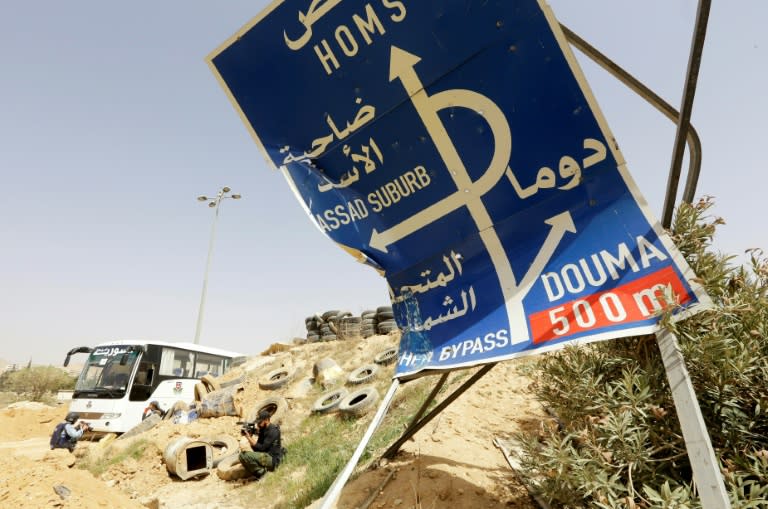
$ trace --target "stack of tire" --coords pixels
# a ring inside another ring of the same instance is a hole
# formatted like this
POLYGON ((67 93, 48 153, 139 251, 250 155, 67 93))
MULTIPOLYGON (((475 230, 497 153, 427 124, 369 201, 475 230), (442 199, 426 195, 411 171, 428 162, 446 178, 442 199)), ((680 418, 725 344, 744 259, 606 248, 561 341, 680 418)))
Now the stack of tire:
POLYGON ((361 325, 360 330, 362 338, 367 338, 376 334, 377 332, 377 325, 378 321, 377 316, 377 312, 374 310, 366 310, 361 313, 361 325))
POLYGON ((319 325, 320 341, 325 341, 323 342, 332 341, 338 339, 337 333, 338 329, 337 324, 337 317, 339 313, 339 310, 330 310, 323 313, 320 318, 322 319, 319 325))
POLYGON ((341 316, 338 319, 338 338, 344 340, 359 340, 362 335, 361 331, 362 319, 361 317, 351 316, 341 316))
POLYGON ((306 339, 308 343, 312 343, 320 341, 321 332, 320 331, 320 326, 323 321, 321 317, 316 315, 305 318, 305 323, 307 331, 306 339))
POLYGON ((330 310, 318 315, 305 318, 305 323, 307 330, 307 342, 332 341, 339 339, 358 339, 360 336, 360 329, 361 319, 356 317, 352 317, 349 311, 330 310))
POLYGON ((393 310, 391 306, 379 306, 376 311, 376 317, 377 321, 376 330, 378 334, 384 335, 399 329, 394 318, 393 310))

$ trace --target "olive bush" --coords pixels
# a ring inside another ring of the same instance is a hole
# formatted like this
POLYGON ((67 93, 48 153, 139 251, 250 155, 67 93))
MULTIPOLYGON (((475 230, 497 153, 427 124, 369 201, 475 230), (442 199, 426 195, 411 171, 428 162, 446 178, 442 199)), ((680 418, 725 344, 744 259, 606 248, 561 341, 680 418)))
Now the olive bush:
MULTIPOLYGON (((528 484, 555 507, 700 508, 688 456, 654 335, 602 342, 584 347, 569 348, 540 358, 533 388, 553 416, 552 425, 518 437, 523 445, 523 474, 528 484)), ((673 228, 673 239, 714 302, 712 309, 675 323, 667 315, 662 320, 678 337, 709 433, 734 507, 768 507, 768 311, 768 261, 760 250, 749 250, 747 266, 735 266, 733 257, 721 255, 711 250, 715 229, 723 220, 707 215, 713 201, 707 197, 696 203, 678 208, 673 228)))
POLYGON ((33 401, 42 401, 44 397, 62 389, 70 389, 74 387, 74 378, 69 375, 63 370, 59 368, 51 366, 35 366, 5 373, 0 381, 2 386, 2 390, 14 392, 20 396, 33 401))

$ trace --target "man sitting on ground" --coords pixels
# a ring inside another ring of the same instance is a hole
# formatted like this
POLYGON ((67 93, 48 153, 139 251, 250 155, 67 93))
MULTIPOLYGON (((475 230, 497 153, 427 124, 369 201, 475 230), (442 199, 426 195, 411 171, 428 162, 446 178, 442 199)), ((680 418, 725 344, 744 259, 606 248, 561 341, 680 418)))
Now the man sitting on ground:
POLYGON ((150 402, 148 407, 144 411, 142 417, 142 421, 148 417, 153 414, 157 415, 162 419, 165 415, 166 412, 161 409, 158 402, 154 400, 150 402))
POLYGON ((280 464, 283 454, 283 449, 281 445, 281 435, 280 428, 276 425, 270 423, 271 413, 266 410, 262 410, 258 415, 257 419, 258 431, 258 438, 246 430, 241 431, 251 446, 252 451, 241 451, 239 454, 239 459, 245 470, 258 478, 262 477, 267 471, 273 471, 280 464))

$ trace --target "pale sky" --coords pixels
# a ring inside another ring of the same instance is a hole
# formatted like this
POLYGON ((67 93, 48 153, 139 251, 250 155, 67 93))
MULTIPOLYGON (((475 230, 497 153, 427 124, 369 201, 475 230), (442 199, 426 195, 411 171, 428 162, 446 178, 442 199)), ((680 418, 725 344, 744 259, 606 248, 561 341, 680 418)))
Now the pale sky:
MULTIPOLYGON (((211 267, 201 343, 254 355, 272 343, 305 335, 304 317, 332 308, 358 312, 389 303, 384 280, 335 246, 311 223, 279 174, 271 171, 204 61, 206 56, 269 3, 264 0, 213 2, 183 0, 118 2, 41 0, 34 2, 7 2, 0 9, 0 176, 5 211, 0 221, 0 358, 17 363, 61 363, 70 347, 120 339, 191 341, 194 336, 213 212, 194 198, 228 185, 244 199, 222 203, 211 267)), ((759 213, 768 179, 762 155, 768 112, 768 37, 762 23, 768 18, 768 3, 762 0, 713 3, 692 119, 703 142, 703 165, 697 195, 715 195, 716 213, 727 220, 716 238, 717 250, 738 255, 750 247, 768 247, 768 232, 759 213)), ((680 106, 697 4, 694 0, 550 0, 557 17, 676 107, 680 106)), ((660 217, 676 126, 627 88, 576 52, 580 63, 638 185, 656 215, 660 217)), ((292 79, 276 69, 270 79, 292 79)))

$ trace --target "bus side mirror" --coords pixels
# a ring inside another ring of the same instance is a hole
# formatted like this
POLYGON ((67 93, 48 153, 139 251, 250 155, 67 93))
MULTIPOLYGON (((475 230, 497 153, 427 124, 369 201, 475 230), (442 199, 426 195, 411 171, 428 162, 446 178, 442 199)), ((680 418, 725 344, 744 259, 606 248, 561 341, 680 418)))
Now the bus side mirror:
POLYGON ((77 347, 72 349, 68 352, 64 362, 64 367, 68 366, 70 359, 73 354, 80 353, 90 353, 94 350, 92 348, 85 346, 77 347))

